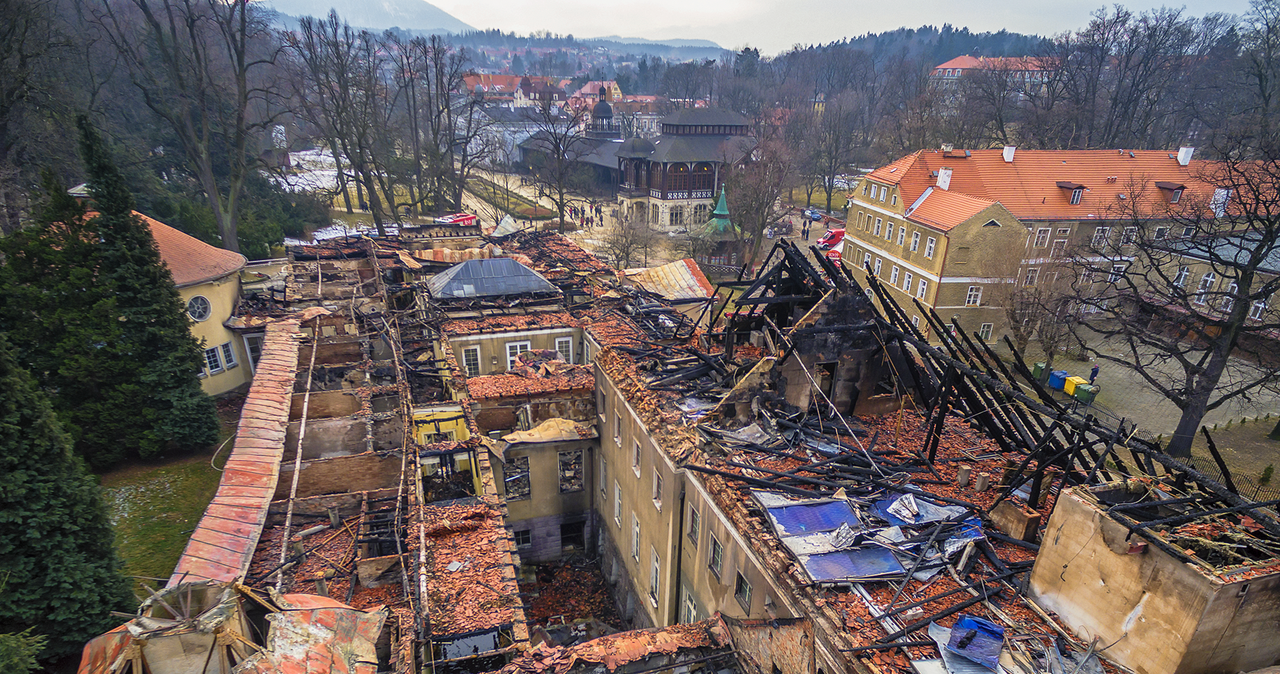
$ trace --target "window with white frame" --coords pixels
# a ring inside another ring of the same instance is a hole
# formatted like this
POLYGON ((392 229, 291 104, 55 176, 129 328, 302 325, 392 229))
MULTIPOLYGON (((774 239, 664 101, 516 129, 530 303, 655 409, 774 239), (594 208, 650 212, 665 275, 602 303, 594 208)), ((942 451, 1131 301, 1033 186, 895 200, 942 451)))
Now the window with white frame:
POLYGON ((1182 288, 1185 286, 1189 273, 1189 266, 1180 266, 1178 271, 1171 285, 1176 288, 1182 288))
POLYGON ((898 200, 898 196, 897 193, 893 193, 891 197, 891 205, 895 205, 896 206, 898 200))
POLYGON ((1182 232, 1182 237, 1189 237, 1193 236, 1196 232, 1196 227, 1193 225, 1188 225, 1183 227, 1182 232))
POLYGON ((1170 198, 1170 203, 1175 204, 1179 203, 1183 192, 1182 188, 1172 190, 1170 198))
POLYGON ((927 293, 928 285, 926 280, 920 279, 916 295, 916 299, 925 299, 927 293))
POLYGON ((638 479, 640 477, 641 453, 641 445, 639 440, 633 441, 632 462, 632 469, 638 479))
POLYGON ((1038 268, 1034 267, 1031 267, 1026 270, 1023 286, 1034 286, 1038 280, 1038 268))
POLYGON ((698 622, 696 602, 691 592, 686 592, 682 606, 681 622, 686 624, 698 622))
POLYGON ((982 292, 982 286, 972 285, 968 287, 965 303, 965 306, 979 306, 981 302, 982 292))
POLYGON ((1238 287, 1237 283, 1233 282, 1229 284, 1226 295, 1222 299, 1220 307, 1220 311, 1226 313, 1231 311, 1235 302, 1235 295, 1238 291, 1238 287))
POLYGON ((243 335, 245 350, 248 356, 251 366, 256 367, 262 352, 262 346, 264 341, 265 335, 261 333, 255 334, 243 335))
POLYGON ((652 605, 656 607, 658 598, 659 586, 659 581, 661 573, 660 559, 656 549, 651 547, 651 575, 649 587, 649 598, 652 605))
POLYGON ((633 511, 631 520, 632 524, 631 551, 631 555, 635 561, 639 561, 640 537, 640 525, 637 517, 633 511))
POLYGON ((607 460, 601 456, 599 488, 602 495, 607 496, 608 476, 608 469, 607 460))
POLYGON ((518 342, 506 342, 507 366, 508 371, 515 368, 518 361, 518 357, 520 354, 531 350, 531 345, 529 341, 522 341, 518 342))
POLYGON ((979 331, 979 336, 982 340, 987 341, 991 339, 993 328, 993 323, 981 323, 979 331))
POLYGON ((721 578, 723 558, 723 546, 713 532, 709 532, 709 536, 710 544, 709 548, 708 567, 717 578, 721 578))
POLYGON ((1106 244, 1110 235, 1110 228, 1105 226, 1095 227, 1095 230, 1092 240, 1092 246, 1096 249, 1102 249, 1106 244))
POLYGON ((904 272, 904 279, 902 287, 904 292, 910 293, 912 287, 913 275, 911 272, 904 272))
POLYGON ((1067 244, 1067 240, 1063 239, 1058 239, 1053 242, 1050 252, 1050 257, 1056 259, 1064 256, 1067 244))
POLYGON ((220 347, 224 369, 229 370, 238 366, 238 362, 235 355, 232 342, 225 342, 220 347))
POLYGON ((1083 192, 1083 188, 1079 187, 1073 189, 1071 194, 1070 201, 1070 205, 1078 205, 1081 203, 1083 192))
POLYGON ((1208 272, 1202 278, 1200 282, 1197 294, 1194 300, 1195 304, 1202 305, 1206 304, 1208 294, 1211 290, 1216 280, 1216 275, 1212 272, 1208 272))
POLYGON ((1163 240, 1168 237, 1169 227, 1165 226, 1156 227, 1154 233, 1154 240, 1163 240))
POLYGON ((1267 308, 1267 299, 1255 301, 1252 305, 1250 311, 1249 318, 1253 320, 1262 320, 1264 314, 1267 308))
POLYGON ((874 262, 873 269, 873 274, 878 278, 882 265, 882 259, 876 258, 874 262))
POLYGON ((888 187, 881 186, 880 190, 879 201, 884 202, 887 196, 888 192, 888 187))
POLYGON ((567 363, 573 363, 573 337, 563 337, 555 339, 555 349, 567 363))
POLYGON ((663 491, 664 482, 662 476, 656 467, 653 472, 652 487, 652 499, 658 511, 662 511, 663 491))
POLYGON ((920 232, 917 231, 912 233, 910 248, 910 252, 916 252, 919 248, 919 244, 921 236, 920 232))
POLYGON ((480 347, 476 346, 474 347, 468 347, 463 349, 463 364, 466 375, 472 377, 481 375, 480 364, 480 347))
POLYGON ((208 319, 211 315, 211 304, 207 298, 198 295, 191 298, 187 304, 186 312, 193 321, 202 322, 208 319))
POLYGON ((1122 236, 1121 245, 1132 245, 1138 242, 1138 228, 1134 226, 1127 226, 1122 231, 1122 236))
POLYGON ((224 370, 221 358, 219 347, 212 347, 204 350, 205 365, 209 374, 215 374, 220 373, 224 370))
POLYGON ((919 327, 919 316, 914 314, 911 318, 912 325, 915 327, 919 327))
POLYGON ((903 246, 905 241, 906 231, 906 226, 899 226, 897 230, 898 231, 896 244, 899 246, 903 246))
POLYGON ((877 237, 881 235, 883 219, 881 218, 876 218, 874 225, 873 231, 873 235, 877 237))
POLYGON ((1064 227, 1056 229, 1056 236, 1060 238, 1063 237, 1069 237, 1072 230, 1068 227, 1064 227))
POLYGON ((894 226, 891 222, 886 224, 884 235, 884 238, 888 241, 892 241, 893 239, 894 226))
POLYGON ((891 270, 890 285, 896 286, 899 280, 900 270, 898 266, 894 265, 891 270))
POLYGON ((872 259, 872 255, 868 252, 869 253, 864 253, 864 263, 863 265, 864 269, 870 267, 872 259))
POLYGON ((1039 228, 1036 232, 1034 243, 1035 247, 1040 248, 1044 247, 1048 244, 1051 228, 1039 228))
POLYGON ((936 239, 933 237, 928 237, 926 243, 924 254, 926 258, 931 259, 933 257, 936 245, 936 239))
POLYGON ((739 604, 745 612, 749 614, 751 610, 752 586, 741 572, 737 572, 736 577, 734 595, 739 604))
POLYGON ((615 522, 620 528, 621 524, 621 514, 622 510, 621 503, 621 492, 619 483, 615 480, 613 485, 614 487, 614 494, 613 513, 615 522))
POLYGON ((700 512, 694 503, 690 503, 689 516, 689 524, 687 533, 695 549, 699 543, 700 534, 701 518, 700 512))
POLYGON ((1117 283, 1123 277, 1124 273, 1127 268, 1127 264, 1113 264, 1108 279, 1108 283, 1117 283))

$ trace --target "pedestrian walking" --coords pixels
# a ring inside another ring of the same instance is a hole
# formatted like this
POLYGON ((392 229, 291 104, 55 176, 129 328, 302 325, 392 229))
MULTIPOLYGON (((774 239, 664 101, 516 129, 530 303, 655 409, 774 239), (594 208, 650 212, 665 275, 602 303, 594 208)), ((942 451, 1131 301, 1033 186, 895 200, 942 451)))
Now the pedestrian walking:
POLYGON ((1094 384, 1099 373, 1100 367, 1096 364, 1092 367, 1088 384, 1092 385, 1094 384))

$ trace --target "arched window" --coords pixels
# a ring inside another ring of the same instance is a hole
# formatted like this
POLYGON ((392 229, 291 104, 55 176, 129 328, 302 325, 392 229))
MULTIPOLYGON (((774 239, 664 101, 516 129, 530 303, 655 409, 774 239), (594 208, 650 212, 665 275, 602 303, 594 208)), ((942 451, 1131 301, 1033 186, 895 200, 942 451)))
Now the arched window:
POLYGON ((672 191, 684 191, 690 189, 690 172, 688 167, 683 164, 677 164, 668 168, 667 179, 667 190, 672 191))

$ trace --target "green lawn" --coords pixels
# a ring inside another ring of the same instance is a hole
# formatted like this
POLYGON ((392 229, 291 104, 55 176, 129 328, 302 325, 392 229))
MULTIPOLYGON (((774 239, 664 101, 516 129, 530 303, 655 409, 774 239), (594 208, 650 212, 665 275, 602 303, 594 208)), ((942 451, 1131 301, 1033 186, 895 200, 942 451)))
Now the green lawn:
MULTIPOLYGON (((166 579, 172 572, 193 530, 218 487, 221 473, 210 465, 213 447, 195 454, 173 459, 135 464, 114 470, 102 476, 105 495, 116 537, 117 548, 124 561, 126 575, 166 579)), ((229 442, 217 456, 217 465, 225 463, 230 450, 229 442)), ((152 581, 153 587, 163 586, 164 581, 152 581)), ((223 432, 223 439, 229 434, 229 429, 223 432)))
POLYGON ((544 219, 554 216, 555 212, 534 203, 514 190, 506 190, 492 182, 478 177, 470 177, 466 189, 477 197, 499 209, 504 210, 509 209, 513 216, 525 219, 544 219))

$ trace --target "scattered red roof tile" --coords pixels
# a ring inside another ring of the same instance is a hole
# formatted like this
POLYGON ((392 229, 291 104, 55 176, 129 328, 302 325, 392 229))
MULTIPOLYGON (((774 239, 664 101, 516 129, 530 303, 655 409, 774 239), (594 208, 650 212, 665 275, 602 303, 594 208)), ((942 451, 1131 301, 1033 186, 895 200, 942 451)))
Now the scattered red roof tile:
POLYGON ((717 614, 710 619, 695 623, 679 624, 661 628, 623 632, 603 637, 569 647, 553 647, 541 644, 504 666, 499 672, 503 674, 565 674, 579 662, 602 664, 611 672, 624 665, 640 661, 657 654, 671 655, 683 650, 725 648, 731 646, 729 631, 717 614))
POLYGON ((467 378, 467 386, 472 399, 488 399, 510 397, 518 397, 566 391, 592 389, 595 384, 591 366, 561 363, 561 367, 555 372, 544 375, 532 375, 513 372, 467 378))
MULTIPOLYGON (((504 573, 502 553, 509 545, 502 513, 486 505, 427 505, 422 506, 422 520, 411 525, 411 529, 421 528, 426 541, 427 610, 432 632, 437 637, 466 634, 510 625, 516 617, 515 608, 520 602, 514 574, 504 573)), ((418 531, 411 531, 408 538, 414 542, 419 538, 418 531)))
POLYGON ((580 322, 568 312, 558 311, 554 312, 496 316, 488 316, 481 318, 453 319, 443 322, 441 329, 446 335, 459 336, 485 333, 517 331, 555 327, 580 327, 580 322))

